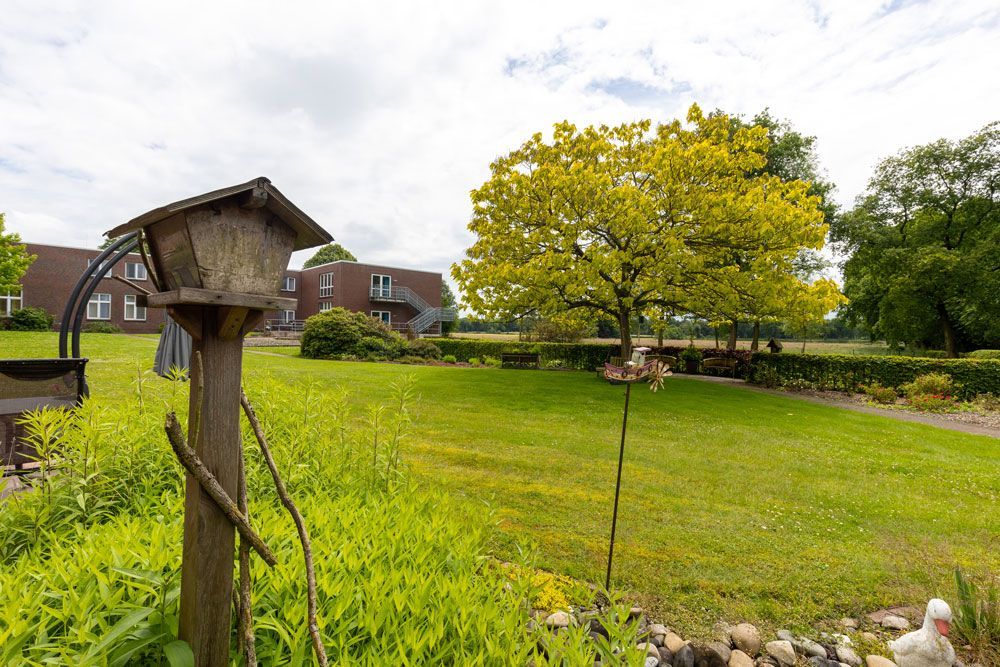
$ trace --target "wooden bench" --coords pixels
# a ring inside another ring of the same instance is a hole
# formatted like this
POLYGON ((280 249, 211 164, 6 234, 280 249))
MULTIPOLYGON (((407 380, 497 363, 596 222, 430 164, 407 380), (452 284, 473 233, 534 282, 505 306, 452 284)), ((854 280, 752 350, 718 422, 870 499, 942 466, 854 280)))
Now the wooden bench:
POLYGON ((540 354, 536 353, 501 353, 501 368, 531 369, 540 369, 540 354))
POLYGON ((676 370, 678 362, 677 357, 666 355, 647 355, 645 360, 649 361, 656 360, 667 365, 670 370, 676 370))
POLYGON ((702 370, 705 371, 715 370, 724 371, 728 370, 733 378, 735 379, 735 375, 737 366, 737 360, 730 358, 707 358, 702 361, 702 370))

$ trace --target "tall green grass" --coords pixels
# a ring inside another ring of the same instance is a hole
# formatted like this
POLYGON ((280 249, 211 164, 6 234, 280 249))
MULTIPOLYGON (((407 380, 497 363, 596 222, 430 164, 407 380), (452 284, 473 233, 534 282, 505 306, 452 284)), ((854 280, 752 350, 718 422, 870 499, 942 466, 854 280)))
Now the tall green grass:
MULTIPOLYGON (((308 521, 315 560, 321 630, 332 664, 360 665, 413 664, 505 665, 510 664, 592 664, 597 654, 620 652, 626 661, 640 663, 634 627, 624 624, 626 609, 612 608, 606 621, 613 639, 602 646, 583 641, 583 628, 554 636, 529 627, 530 612, 541 591, 532 577, 513 577, 487 555, 494 524, 487 507, 464 507, 444 494, 415 484, 405 468, 406 448, 412 429, 413 381, 400 378, 381 402, 357 410, 345 394, 320 393, 310 384, 295 386, 261 377, 247 388, 289 489, 308 521)), ((0 508, 0 665, 164 665, 177 643, 184 479, 161 430, 164 412, 185 413, 187 386, 138 372, 128 401, 89 400, 75 415, 43 410, 25 416, 28 430, 50 475, 34 481, 33 490, 16 495, 0 508)), ((252 521, 276 554, 280 564, 273 570, 255 562, 253 595, 258 659, 265 665, 299 665, 313 662, 306 622, 306 582, 294 526, 280 506, 247 425, 245 429, 252 521)))

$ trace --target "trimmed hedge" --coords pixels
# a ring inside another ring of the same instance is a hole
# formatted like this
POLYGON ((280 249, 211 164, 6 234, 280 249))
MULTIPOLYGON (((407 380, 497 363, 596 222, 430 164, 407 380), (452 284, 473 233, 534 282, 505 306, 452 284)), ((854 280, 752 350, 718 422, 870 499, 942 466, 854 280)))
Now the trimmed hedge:
MULTIPOLYGON (((562 367, 580 370, 592 370, 606 363, 611 357, 620 355, 620 346, 616 344, 582 343, 562 343, 503 341, 463 338, 434 338, 428 339, 441 349, 442 354, 455 356, 458 361, 467 362, 472 358, 484 359, 486 357, 500 358, 500 354, 522 352, 539 354, 543 368, 548 362, 561 361, 562 367)), ((743 350, 730 350, 710 348, 699 348, 705 358, 734 358, 738 360, 737 375, 745 375, 749 369, 750 352, 743 350)), ((662 347, 650 346, 652 350, 651 354, 657 354, 678 357, 685 347, 666 346, 662 347)))
POLYGON ((988 349, 983 349, 979 350, 975 350, 967 354, 968 358, 981 359, 1000 359, 1000 350, 988 349))
POLYGON ((1000 396, 1000 360, 942 359, 890 356, 782 354, 758 354, 751 358, 749 380, 753 382, 762 382, 769 376, 774 377, 783 384, 793 380, 803 380, 814 383, 820 388, 844 391, 859 391, 862 386, 874 383, 887 387, 898 388, 923 374, 935 372, 950 375, 957 385, 957 398, 970 399, 979 394, 991 393, 1000 396))

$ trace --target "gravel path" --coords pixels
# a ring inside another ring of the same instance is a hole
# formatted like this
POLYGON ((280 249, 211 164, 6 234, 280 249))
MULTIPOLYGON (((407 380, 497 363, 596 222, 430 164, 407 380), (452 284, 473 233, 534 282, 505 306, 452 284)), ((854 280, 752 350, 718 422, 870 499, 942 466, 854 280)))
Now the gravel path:
POLYGON ((826 392, 814 394, 770 389, 746 383, 742 380, 720 377, 696 375, 681 375, 681 377, 723 384, 736 385, 748 390, 802 400, 907 422, 914 422, 966 433, 1000 438, 1000 414, 995 413, 987 414, 966 412, 952 413, 920 413, 897 409, 876 407, 835 392, 826 392))

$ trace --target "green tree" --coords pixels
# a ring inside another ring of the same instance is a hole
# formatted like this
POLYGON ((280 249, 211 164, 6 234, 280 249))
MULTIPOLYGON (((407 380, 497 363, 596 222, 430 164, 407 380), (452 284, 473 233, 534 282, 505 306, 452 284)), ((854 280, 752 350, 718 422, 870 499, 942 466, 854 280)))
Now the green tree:
MULTIPOLYGON (((442 307, 454 309, 457 312, 460 306, 455 295, 446 281, 442 280, 441 287, 441 303, 442 307)), ((441 323, 441 334, 446 336, 456 330, 458 317, 452 321, 446 321, 441 323)))
POLYGON ((905 150, 879 163, 868 186, 852 210, 838 218, 831 235, 849 257, 844 264, 844 291, 851 300, 847 311, 853 321, 863 324, 873 337, 885 337, 890 344, 901 342, 919 346, 942 347, 953 358, 963 347, 1000 345, 1000 122, 996 122, 959 141, 940 140, 905 150))
POLYGON ((20 280, 36 257, 28 253, 18 234, 11 232, 5 233, 5 219, 4 214, 0 212, 0 290, 6 291, 18 289, 20 280))
POLYGON ((356 262, 357 258, 353 254, 338 243, 331 243, 321 247, 318 251, 303 264, 303 268, 306 269, 333 262, 343 260, 356 262))
POLYGON ((750 175, 766 166, 767 131, 759 127, 730 128, 730 118, 720 114, 706 117, 693 105, 684 124, 677 120, 651 130, 650 121, 579 130, 567 121, 556 125, 550 144, 539 134, 491 165, 492 177, 472 194, 473 214, 469 228, 478 238, 452 272, 462 291, 465 305, 486 316, 508 319, 536 310, 543 317, 562 315, 591 320, 610 317, 620 325, 622 356, 628 356, 631 346, 630 325, 632 318, 655 308, 682 313, 734 252, 750 252, 761 258, 821 245, 826 231, 818 198, 808 193, 809 184, 765 174, 750 175))

